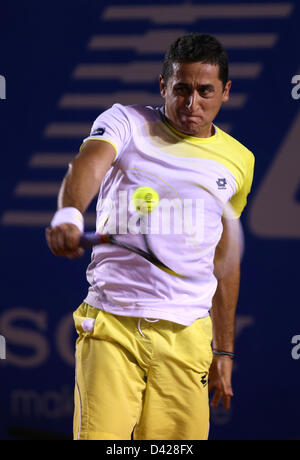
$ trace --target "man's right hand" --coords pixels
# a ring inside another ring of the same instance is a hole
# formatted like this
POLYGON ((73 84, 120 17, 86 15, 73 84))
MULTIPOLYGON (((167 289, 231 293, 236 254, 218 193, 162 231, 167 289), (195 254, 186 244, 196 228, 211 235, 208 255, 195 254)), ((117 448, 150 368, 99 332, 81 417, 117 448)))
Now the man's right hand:
POLYGON ((74 224, 66 223, 50 228, 46 228, 46 239, 49 247, 51 251, 55 256, 66 257, 71 259, 75 259, 80 257, 84 254, 84 249, 79 247, 79 242, 81 234, 80 230, 74 224))

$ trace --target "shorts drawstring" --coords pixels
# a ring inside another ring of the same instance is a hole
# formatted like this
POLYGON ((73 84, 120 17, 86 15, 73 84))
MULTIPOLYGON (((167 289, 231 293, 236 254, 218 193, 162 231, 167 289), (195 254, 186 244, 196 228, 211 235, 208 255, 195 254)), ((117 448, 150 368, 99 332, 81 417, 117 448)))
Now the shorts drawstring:
POLYGON ((143 337, 145 337, 141 330, 140 326, 141 324, 141 319, 143 318, 139 318, 138 323, 138 329, 140 333, 143 337))
POLYGON ((157 322, 160 320, 158 319, 151 319, 143 318, 139 318, 138 323, 138 329, 140 333, 143 337, 145 337, 141 329, 141 320, 143 319, 148 322, 152 323, 157 322))

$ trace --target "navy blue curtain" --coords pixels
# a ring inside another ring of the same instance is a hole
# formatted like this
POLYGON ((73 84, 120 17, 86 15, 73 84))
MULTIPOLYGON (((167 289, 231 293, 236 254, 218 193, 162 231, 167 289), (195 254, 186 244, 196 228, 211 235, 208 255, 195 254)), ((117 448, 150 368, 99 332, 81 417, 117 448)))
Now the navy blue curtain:
MULTIPOLYGON (((245 251, 242 263, 242 277, 237 320, 236 357, 233 381, 235 395, 230 412, 219 408, 212 411, 210 439, 256 440, 265 439, 300 439, 298 418, 300 371, 299 259, 300 220, 299 193, 300 173, 300 73, 299 36, 300 8, 297 1, 209 1, 82 1, 27 1, 2 2, 0 9, 0 145, 1 152, 0 211, 1 278, 0 323, 1 344, 0 363, 1 392, 0 439, 71 439, 72 431, 75 332, 72 323, 72 312, 81 302, 88 290, 85 275, 89 254, 76 261, 56 259, 46 247, 44 232, 56 208, 57 192, 70 160, 76 153, 98 114, 114 103, 160 103, 157 80, 165 49, 176 36, 186 32, 202 32, 214 34, 223 42, 229 54, 233 84, 231 100, 218 116, 217 123, 253 151, 257 159, 253 187, 242 221, 245 237, 245 251)), ((91 228, 93 220, 94 201, 89 210, 91 228)))

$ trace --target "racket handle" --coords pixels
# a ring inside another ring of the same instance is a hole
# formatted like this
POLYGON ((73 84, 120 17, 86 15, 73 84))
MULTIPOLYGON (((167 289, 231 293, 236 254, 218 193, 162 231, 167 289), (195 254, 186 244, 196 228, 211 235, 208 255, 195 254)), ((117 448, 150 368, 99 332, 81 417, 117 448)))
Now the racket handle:
POLYGON ((109 235, 93 233, 91 232, 87 232, 89 233, 83 233, 80 238, 79 245, 81 247, 86 249, 96 245, 107 243, 109 243, 109 235))

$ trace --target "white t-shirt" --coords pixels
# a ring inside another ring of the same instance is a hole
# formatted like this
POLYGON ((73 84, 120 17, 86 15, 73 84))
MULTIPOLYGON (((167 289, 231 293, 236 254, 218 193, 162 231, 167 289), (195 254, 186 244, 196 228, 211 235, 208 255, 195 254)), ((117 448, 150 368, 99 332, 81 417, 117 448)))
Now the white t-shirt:
POLYGON ((91 262, 87 271, 87 279, 90 285, 85 302, 94 307, 117 315, 169 320, 184 325, 190 325, 197 319, 208 315, 217 286, 213 262, 216 247, 221 237, 223 228, 221 220, 225 203, 231 203, 235 213, 235 218, 239 217, 246 204, 246 200, 252 184, 254 161, 254 155, 235 139, 216 127, 214 135, 208 138, 197 138, 180 133, 168 123, 161 108, 149 106, 124 106, 116 104, 97 118, 93 125, 90 136, 83 141, 94 139, 111 143, 116 151, 116 156, 100 187, 97 208, 97 231, 101 233, 116 233, 120 239, 139 247, 145 249, 141 231, 147 231, 152 250, 159 259, 172 269, 190 278, 175 277, 163 271, 140 256, 125 249, 107 244, 93 247, 91 262), (150 187, 156 191, 160 198, 159 206, 145 217, 146 222, 142 227, 138 225, 139 215, 132 204, 132 195, 138 187, 150 187))

